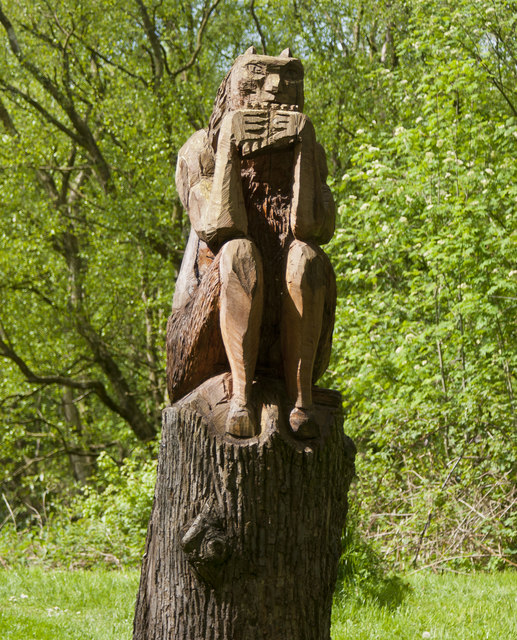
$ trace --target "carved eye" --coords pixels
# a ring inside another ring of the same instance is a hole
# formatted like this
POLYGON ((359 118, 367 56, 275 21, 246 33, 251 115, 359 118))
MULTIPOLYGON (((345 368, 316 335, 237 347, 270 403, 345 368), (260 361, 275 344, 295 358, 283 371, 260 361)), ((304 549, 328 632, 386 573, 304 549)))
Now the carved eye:
POLYGON ((302 77, 298 70, 294 68, 287 68, 283 70, 282 76, 285 81, 292 82, 301 81, 302 77))
POLYGON ((247 65, 246 66, 247 70, 251 73, 258 75, 264 75, 265 73, 265 69, 262 65, 258 64, 251 63, 247 65))

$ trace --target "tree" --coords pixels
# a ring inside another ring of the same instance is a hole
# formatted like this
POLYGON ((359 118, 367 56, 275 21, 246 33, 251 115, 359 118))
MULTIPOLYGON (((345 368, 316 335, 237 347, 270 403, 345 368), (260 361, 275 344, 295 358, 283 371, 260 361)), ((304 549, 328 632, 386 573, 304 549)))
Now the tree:
POLYGON ((499 558, 512 562, 515 487, 510 477, 515 473, 515 302, 517 298, 515 262, 515 132, 514 95, 515 78, 513 34, 515 19, 509 3, 494 3, 488 15, 494 17, 493 23, 472 3, 413 3, 405 30, 394 40, 398 63, 395 68, 378 67, 369 74, 379 104, 391 105, 381 118, 378 112, 356 132, 349 166, 342 180, 342 226, 335 243, 335 257, 342 275, 342 311, 337 333, 337 355, 333 371, 346 383, 349 415, 344 428, 356 437, 364 454, 362 470, 366 481, 358 489, 371 536, 382 536, 388 553, 404 558, 409 550, 415 562, 420 557, 431 562, 450 557, 499 558), (387 546, 386 529, 391 530, 391 542, 387 546))
POLYGON ((334 194, 340 205, 340 223, 332 248, 340 293, 332 363, 325 382, 344 391, 347 401, 346 431, 359 445, 357 492, 362 530, 384 542, 388 556, 414 559, 422 537, 419 558, 466 556, 500 555, 513 562, 515 444, 515 246, 516 44, 516 3, 512 0, 438 0, 332 1, 160 2, 16 2, 0 3, 2 43, 0 71, 0 235, 1 342, 0 415, 2 422, 2 489, 10 503, 27 512, 23 499, 40 510, 40 495, 57 485, 70 487, 72 474, 84 480, 93 469, 99 452, 106 449, 117 462, 141 447, 135 429, 145 438, 152 435, 163 400, 163 332, 186 229, 172 181, 176 152, 193 130, 206 126, 216 88, 233 59, 252 43, 274 55, 289 45, 304 61, 307 111, 328 154, 334 194))
MULTIPOLYGON (((117 443, 126 454, 134 436, 144 442, 154 437, 165 398, 162 350, 165 320, 184 238, 183 215, 172 183, 175 154, 190 128, 201 126, 212 94, 197 82, 210 57, 202 50, 222 16, 216 13, 221 0, 192 4, 169 2, 152 8, 137 0, 129 10, 125 3, 38 2, 24 5, 4 1, 0 6, 0 19, 4 43, 0 81, 0 124, 2 132, 0 187, 3 204, 2 219, 0 353, 7 373, 3 381, 2 406, 6 441, 23 448, 27 459, 24 475, 38 475, 42 461, 67 453, 76 479, 84 481, 99 450, 117 443)), ((5 473, 14 483, 13 466, 9 463, 5 473)))

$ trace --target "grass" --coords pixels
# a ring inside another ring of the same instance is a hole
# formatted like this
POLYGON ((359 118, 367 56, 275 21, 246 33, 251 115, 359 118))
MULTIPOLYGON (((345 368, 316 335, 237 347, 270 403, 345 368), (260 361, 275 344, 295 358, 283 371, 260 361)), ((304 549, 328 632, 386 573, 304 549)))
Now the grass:
MULTIPOLYGON (((517 636, 517 571, 493 574, 478 573, 466 575, 418 573, 405 578, 406 589, 399 580, 385 583, 377 591, 361 592, 360 596, 343 596, 337 599, 333 617, 332 640, 416 640, 422 638, 438 640, 514 640, 517 636)), ((66 572, 32 569, 20 571, 0 571, 0 638, 6 640, 130 640, 134 601, 138 583, 138 571, 117 572, 87 571, 66 572)))
POLYGON ((500 573, 444 574, 417 573, 405 578, 408 588, 403 590, 400 581, 384 584, 379 593, 371 592, 370 597, 342 598, 337 602, 333 613, 332 640, 373 640, 377 639, 412 640, 427 638, 434 640, 513 640, 517 638, 517 572, 500 573))
POLYGON ((20 571, 0 571, 0 639, 8 640, 129 640, 131 635, 134 602, 139 576, 137 571, 90 571, 44 571, 39 568, 20 571))

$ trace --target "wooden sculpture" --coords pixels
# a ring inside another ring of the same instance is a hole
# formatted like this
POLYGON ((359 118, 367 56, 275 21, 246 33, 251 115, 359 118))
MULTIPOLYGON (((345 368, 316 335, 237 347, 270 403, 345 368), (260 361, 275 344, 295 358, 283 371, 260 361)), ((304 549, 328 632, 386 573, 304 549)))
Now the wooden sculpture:
POLYGON ((331 240, 335 223, 335 204, 326 182, 327 170, 324 148, 316 141, 314 126, 303 112, 303 66, 287 49, 278 57, 258 55, 253 47, 237 59, 219 90, 208 129, 197 131, 180 150, 176 178, 177 189, 190 218, 192 229, 177 283, 167 335, 169 396, 174 402, 229 365, 232 376, 232 396, 226 424, 227 433, 247 438, 256 434, 259 426, 250 406, 250 390, 257 369, 284 378, 292 405, 290 420, 292 431, 302 438, 318 436, 318 429, 313 417, 312 386, 327 368, 330 354, 336 296, 334 274, 328 258, 318 246, 331 240))
POLYGON ((171 407, 165 409, 153 510, 149 526, 134 622, 134 640, 329 640, 331 609, 347 506, 347 491, 354 472, 355 445, 344 435, 340 393, 312 386, 328 365, 336 299, 335 280, 331 264, 319 246, 332 238, 336 210, 328 185, 325 155, 309 119, 303 113, 303 66, 286 50, 278 57, 258 55, 252 47, 235 62, 219 89, 208 128, 195 133, 180 150, 175 183, 191 222, 191 232, 178 278, 167 330, 167 376, 171 407))

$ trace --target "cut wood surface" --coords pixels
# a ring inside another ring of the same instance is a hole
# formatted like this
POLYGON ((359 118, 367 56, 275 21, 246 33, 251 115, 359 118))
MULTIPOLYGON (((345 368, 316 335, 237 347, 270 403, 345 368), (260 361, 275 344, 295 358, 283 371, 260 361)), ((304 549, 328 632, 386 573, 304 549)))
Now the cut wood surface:
POLYGON ((347 509, 347 491, 354 472, 354 445, 342 432, 341 394, 312 386, 326 369, 330 356, 336 297, 335 276, 328 257, 318 245, 329 241, 335 226, 335 206, 328 186, 325 155, 309 118, 303 112, 303 65, 286 50, 277 57, 258 55, 252 47, 237 59, 218 91, 208 129, 194 133, 178 153, 177 190, 193 226, 178 279, 167 330, 167 377, 172 407, 165 410, 154 505, 149 529, 134 623, 134 640, 329 640, 332 597, 341 550, 341 536, 347 509))
POLYGON ((341 535, 347 508, 347 491, 354 472, 354 444, 343 434, 340 395, 336 392, 313 389, 314 409, 321 436, 306 442, 294 438, 289 427, 289 404, 282 380, 260 377, 253 385, 250 402, 262 432, 251 439, 236 438, 224 432, 231 395, 231 375, 223 374, 210 379, 171 408, 165 409, 154 506, 149 528, 135 617, 134 640, 329 640, 331 603, 341 549, 341 535))
POLYGON ((313 124, 303 112, 303 65, 286 49, 278 56, 258 55, 252 47, 236 59, 218 92, 208 129, 195 132, 179 151, 176 178, 177 190, 190 218, 192 231, 178 278, 167 334, 167 364, 169 396, 173 403, 223 367, 232 371, 234 396, 226 427, 229 433, 246 437, 255 434, 258 425, 250 418, 250 390, 256 374, 268 369, 286 381, 291 404, 291 428, 302 436, 317 436, 317 426, 313 418, 311 387, 327 366, 330 353, 336 295, 334 274, 330 262, 318 245, 329 241, 334 231, 335 205, 328 185, 325 152, 317 142, 313 124))

